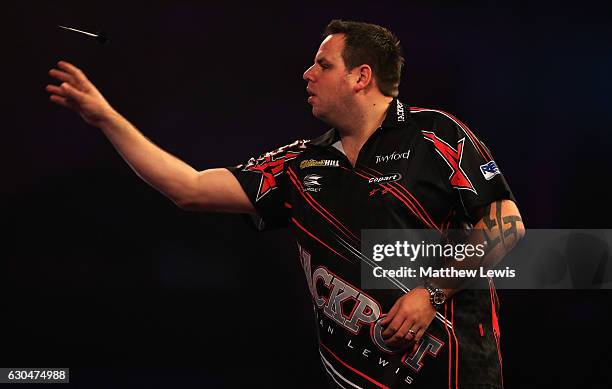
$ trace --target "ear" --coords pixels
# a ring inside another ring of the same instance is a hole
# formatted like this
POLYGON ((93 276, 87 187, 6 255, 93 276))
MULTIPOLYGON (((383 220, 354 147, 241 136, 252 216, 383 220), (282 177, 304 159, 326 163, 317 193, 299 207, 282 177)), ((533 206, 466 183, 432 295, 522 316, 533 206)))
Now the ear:
POLYGON ((355 81, 354 90, 357 92, 364 90, 370 86, 374 82, 372 70, 370 66, 366 64, 363 64, 353 69, 355 76, 355 81))

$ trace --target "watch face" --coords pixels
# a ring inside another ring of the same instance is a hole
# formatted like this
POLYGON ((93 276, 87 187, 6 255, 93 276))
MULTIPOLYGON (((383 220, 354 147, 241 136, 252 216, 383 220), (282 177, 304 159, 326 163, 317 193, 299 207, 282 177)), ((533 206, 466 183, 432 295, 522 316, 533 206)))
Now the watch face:
POLYGON ((445 296, 444 292, 438 290, 434 292, 433 299, 435 304, 438 305, 443 304, 445 301, 445 296))

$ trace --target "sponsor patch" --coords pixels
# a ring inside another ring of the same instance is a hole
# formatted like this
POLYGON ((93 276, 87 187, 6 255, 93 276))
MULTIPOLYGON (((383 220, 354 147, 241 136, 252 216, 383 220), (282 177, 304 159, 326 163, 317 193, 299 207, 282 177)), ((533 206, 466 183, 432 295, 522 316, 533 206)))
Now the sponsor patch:
POLYGON ((410 154, 410 150, 408 150, 408 151, 400 153, 394 152, 388 155, 379 156, 379 155, 375 156, 376 160, 375 161, 376 164, 383 162, 395 161, 401 159, 408 159, 410 154))
POLYGON ((304 187, 303 191, 306 192, 319 192, 321 189, 321 183, 318 181, 323 177, 319 175, 315 174, 309 174, 304 177, 303 183, 304 187))
POLYGON ((490 180, 491 179, 498 174, 500 174, 500 172, 495 162, 493 160, 485 164, 481 165, 480 164, 480 169, 483 175, 486 180, 490 180))
POLYGON ((339 167, 339 160, 320 160, 308 159, 310 160, 305 160, 300 163, 300 169, 303 169, 311 167, 339 167))
POLYGON ((379 177, 374 177, 369 179, 368 182, 370 184, 384 184, 399 181, 402 177, 400 173, 392 173, 379 177))
POLYGON ((399 101, 397 101, 397 110, 396 108, 397 118, 398 122, 404 122, 405 120, 405 115, 404 108, 403 104, 399 101))

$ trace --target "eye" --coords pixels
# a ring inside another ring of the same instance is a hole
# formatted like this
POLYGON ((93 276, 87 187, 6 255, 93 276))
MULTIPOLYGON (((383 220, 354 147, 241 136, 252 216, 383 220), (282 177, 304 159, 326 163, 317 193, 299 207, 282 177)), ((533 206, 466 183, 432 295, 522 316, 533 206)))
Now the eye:
POLYGON ((316 62, 323 70, 328 69, 332 66, 331 65, 323 60, 317 60, 316 62))

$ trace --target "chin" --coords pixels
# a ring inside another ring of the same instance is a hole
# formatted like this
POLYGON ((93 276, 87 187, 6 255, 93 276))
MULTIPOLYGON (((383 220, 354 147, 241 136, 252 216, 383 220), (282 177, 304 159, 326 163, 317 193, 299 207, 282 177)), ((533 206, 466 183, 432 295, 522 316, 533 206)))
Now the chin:
POLYGON ((328 111, 324 111, 320 108, 322 107, 316 107, 318 106, 314 105, 312 107, 312 115, 316 118, 322 121, 328 125, 334 126, 331 123, 330 116, 328 111))
POLYGON ((313 116, 319 119, 321 119, 322 114, 321 111, 317 107, 313 106, 311 111, 313 116))
POLYGON ((312 111, 313 116, 318 119, 326 123, 328 123, 328 120, 326 115, 320 111, 316 110, 318 109, 313 108, 312 111))
POLYGON ((313 117, 314 116, 318 118, 325 115, 324 111, 320 105, 316 103, 310 103, 312 110, 313 117))

